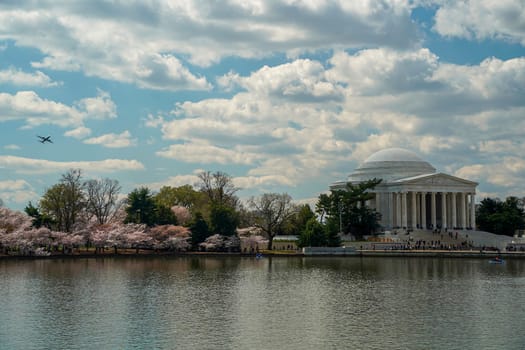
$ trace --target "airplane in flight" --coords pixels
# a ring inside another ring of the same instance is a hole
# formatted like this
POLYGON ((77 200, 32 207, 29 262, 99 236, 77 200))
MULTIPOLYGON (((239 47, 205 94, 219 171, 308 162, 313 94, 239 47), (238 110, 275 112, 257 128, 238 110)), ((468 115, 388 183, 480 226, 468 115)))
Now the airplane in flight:
POLYGON ((40 139, 39 142, 44 143, 46 142, 53 143, 50 138, 50 136, 45 137, 37 135, 38 138, 40 139))

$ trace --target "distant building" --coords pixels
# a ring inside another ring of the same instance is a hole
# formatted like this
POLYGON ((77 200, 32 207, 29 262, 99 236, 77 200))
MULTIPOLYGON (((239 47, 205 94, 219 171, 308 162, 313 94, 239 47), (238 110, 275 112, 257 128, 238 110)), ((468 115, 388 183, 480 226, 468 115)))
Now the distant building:
POLYGON ((368 158, 344 180, 333 183, 330 187, 331 190, 344 189, 347 183, 355 184, 375 178, 383 180, 373 191, 375 197, 366 204, 375 209, 381 214, 380 225, 386 230, 399 228, 406 229, 432 229, 436 228, 463 229, 475 229, 475 199, 477 183, 469 180, 464 179, 443 173, 438 173, 433 166, 419 157, 414 152, 399 148, 388 148, 375 153, 368 158))
POLYGON ((273 250, 298 250, 298 240, 299 240, 298 236, 292 235, 276 235, 273 240, 273 250))

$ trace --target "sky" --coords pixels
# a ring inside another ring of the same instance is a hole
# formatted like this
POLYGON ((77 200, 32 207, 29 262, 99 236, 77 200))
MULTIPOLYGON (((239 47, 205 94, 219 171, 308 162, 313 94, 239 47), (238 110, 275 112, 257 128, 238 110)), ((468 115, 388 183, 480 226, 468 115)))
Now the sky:
POLYGON ((21 209, 30 201, 34 203, 70 169, 81 168, 85 180, 107 178, 119 180, 124 195, 143 185, 156 192, 163 186, 194 185, 199 171, 221 171, 231 175, 241 200, 269 192, 288 193, 297 201, 311 202, 334 181, 342 180, 370 155, 384 148, 399 147, 411 150, 442 172, 479 182, 477 200, 487 197, 525 196, 525 2, 521 0, 385 0, 353 1, 339 0, 107 1, 9 0, 0 2, 0 198, 8 208, 21 209), (53 143, 40 144, 36 135, 51 136, 53 143))

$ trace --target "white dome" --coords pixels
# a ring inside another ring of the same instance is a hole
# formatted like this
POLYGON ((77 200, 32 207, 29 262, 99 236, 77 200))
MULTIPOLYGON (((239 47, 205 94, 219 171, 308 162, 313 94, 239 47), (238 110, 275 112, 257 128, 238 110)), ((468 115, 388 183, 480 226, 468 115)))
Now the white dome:
POLYGON ((364 163, 378 162, 385 161, 411 161, 422 162, 423 160, 415 153, 411 151, 405 149, 399 148, 387 148, 389 149, 384 149, 377 152, 373 154, 366 159, 364 163))
POLYGON ((382 179, 386 182, 394 181, 398 179, 411 177, 426 174, 436 173, 436 169, 429 163, 423 160, 415 152, 400 148, 389 148, 377 152, 368 157, 353 173, 348 176, 348 181, 353 182, 359 182, 368 180, 374 178, 382 179))

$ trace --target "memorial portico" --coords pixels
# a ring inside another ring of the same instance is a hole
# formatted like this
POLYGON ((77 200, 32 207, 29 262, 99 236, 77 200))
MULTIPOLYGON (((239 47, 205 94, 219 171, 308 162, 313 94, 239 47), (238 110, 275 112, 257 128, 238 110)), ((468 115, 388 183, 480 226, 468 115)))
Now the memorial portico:
POLYGON ((371 191, 377 195, 369 202, 381 215, 380 225, 385 229, 430 229, 441 228, 460 229, 475 228, 475 196, 477 183, 464 179, 443 173, 438 173, 429 163, 424 161, 411 151, 397 148, 391 148, 374 153, 344 181, 337 182, 331 185, 329 189, 343 189, 347 182, 354 184, 375 178, 383 180, 371 191))

